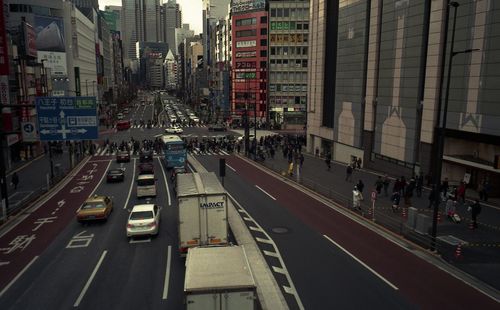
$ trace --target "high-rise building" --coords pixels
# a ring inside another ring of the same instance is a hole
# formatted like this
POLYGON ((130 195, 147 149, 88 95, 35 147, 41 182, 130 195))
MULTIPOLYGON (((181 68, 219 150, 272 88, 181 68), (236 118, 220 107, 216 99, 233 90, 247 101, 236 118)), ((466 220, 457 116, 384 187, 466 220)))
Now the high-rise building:
POLYGON ((268 32, 268 17, 264 0, 250 3, 246 1, 243 6, 235 1, 231 7, 232 23, 231 29, 232 45, 232 105, 231 110, 233 119, 241 119, 244 114, 252 117, 251 121, 261 123, 266 122, 267 114, 267 68, 268 46, 267 34, 268 32))
POLYGON ((498 106, 498 52, 493 48, 500 43, 494 23, 499 16, 491 1, 459 1, 459 7, 448 6, 446 1, 407 1, 385 0, 335 1, 313 0, 311 3, 309 49, 307 148, 309 152, 330 153, 335 161, 350 163, 354 157, 361 158, 364 166, 393 174, 435 176, 438 143, 436 139, 439 132, 445 133, 442 178, 447 177, 451 183, 465 180, 473 189, 487 180, 493 189, 500 189, 500 175, 495 167, 495 155, 500 154, 500 110, 498 106), (456 28, 451 75, 447 75, 453 26, 454 9, 458 11, 459 21, 456 28), (445 110, 447 79, 450 89, 447 109, 445 110), (445 130, 441 130, 443 114, 447 116, 445 130))
POLYGON ((162 40, 167 43, 174 54, 177 54, 176 35, 176 28, 181 28, 182 22, 182 15, 179 4, 176 3, 176 0, 170 0, 163 4, 163 15, 164 13, 163 21, 161 27, 163 30, 163 36, 162 40))
MULTIPOLYGON (((203 0, 203 9, 202 13, 203 29, 204 63, 204 67, 206 68, 211 65, 212 61, 210 54, 210 47, 214 46, 212 42, 210 42, 210 28, 215 26, 218 20, 223 19, 228 15, 230 6, 230 0, 203 0)), ((232 2, 241 2, 241 0, 232 2)))
POLYGON ((121 34, 122 26, 121 11, 121 6, 105 6, 105 10, 100 12, 101 13, 108 25, 110 30, 114 32, 120 32, 121 34))
POLYGON ((289 0, 283 1, 269 0, 269 87, 268 91, 269 113, 269 118, 271 125, 277 125, 283 128, 289 128, 302 129, 306 123, 307 81, 309 24, 309 1, 293 1, 289 0))
POLYGON ((179 55, 178 48, 179 44, 184 41, 185 38, 193 37, 194 35, 194 30, 190 30, 189 28, 189 24, 183 24, 182 28, 175 28, 175 45, 169 45, 169 46, 175 55, 179 55))
POLYGON ((122 34, 124 50, 124 55, 126 66, 131 60, 135 59, 135 50, 136 42, 141 41, 157 42, 162 40, 160 13, 161 9, 159 0, 122 0, 122 34))

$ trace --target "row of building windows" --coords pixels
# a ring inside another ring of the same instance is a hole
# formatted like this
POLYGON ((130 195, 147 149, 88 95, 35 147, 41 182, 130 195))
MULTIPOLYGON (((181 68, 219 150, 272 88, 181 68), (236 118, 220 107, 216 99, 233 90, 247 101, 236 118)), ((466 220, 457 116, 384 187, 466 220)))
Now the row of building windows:
POLYGON ((272 92, 307 92, 307 85, 305 84, 270 84, 269 87, 269 91, 272 92))
POLYGON ((292 18, 305 19, 309 19, 309 9, 307 8, 271 8, 270 11, 270 16, 272 17, 276 17, 281 18, 279 17, 287 18, 291 17, 292 18))
MULTIPOLYGON (((245 37, 256 36, 257 34, 257 33, 256 29, 248 29, 250 30, 246 30, 236 31, 236 37, 238 38, 245 37)), ((263 35, 267 35, 267 28, 261 28, 260 30, 260 34, 263 35)))
POLYGON ((51 9, 46 7, 38 6, 34 5, 16 4, 10 4, 9 7, 10 12, 15 13, 31 13, 39 15, 45 15, 50 16, 51 14, 51 9))
POLYGON ((298 82, 302 82, 307 81, 307 72, 289 72, 286 71, 282 72, 270 72, 270 82, 298 82))
POLYGON ((308 52, 308 47, 306 46, 284 46, 282 47, 271 47, 270 50, 270 54, 271 56, 278 55, 282 56, 295 55, 302 55, 307 56, 308 52))
MULTIPOLYGON (((236 26, 242 26, 255 25, 257 22, 257 20, 254 16, 253 18, 249 18, 237 19, 235 23, 236 23, 236 26)), ((260 23, 263 24, 267 23, 267 16, 261 16, 260 19, 260 23)))
POLYGON ((274 104, 283 105, 294 105, 292 104, 301 105, 305 105, 306 103, 306 96, 271 96, 270 95, 269 100, 270 105, 276 105, 274 104))
POLYGON ((271 59, 270 62, 270 67, 273 68, 278 67, 282 67, 286 68, 287 67, 294 68, 298 68, 302 67, 303 68, 307 68, 308 63, 307 59, 294 59, 296 60, 290 59, 271 59))
POLYGON ((301 34, 303 33, 294 33, 290 34, 271 34, 270 37, 270 42, 273 44, 280 44, 299 43, 308 43, 308 35, 307 33, 301 34))

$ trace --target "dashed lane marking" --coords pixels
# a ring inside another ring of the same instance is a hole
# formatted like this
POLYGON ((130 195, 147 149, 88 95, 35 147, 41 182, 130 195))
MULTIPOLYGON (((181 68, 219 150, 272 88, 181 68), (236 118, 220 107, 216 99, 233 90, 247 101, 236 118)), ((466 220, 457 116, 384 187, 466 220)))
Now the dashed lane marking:
POLYGON ((263 253, 268 256, 274 257, 278 257, 278 254, 277 253, 265 250, 263 250, 263 253))
POLYGON ((252 219, 248 217, 244 217, 242 218, 246 221, 250 221, 253 222, 253 219, 252 219))
POLYGON ((261 228, 252 226, 248 226, 250 230, 261 232, 263 231, 261 228))
POLYGON ((286 274, 286 272, 283 268, 274 266, 272 266, 272 268, 274 272, 282 274, 286 274))
POLYGON ((263 239, 263 238, 256 237, 256 239, 255 237, 256 241, 263 243, 269 244, 273 244, 273 242, 267 239, 263 239))

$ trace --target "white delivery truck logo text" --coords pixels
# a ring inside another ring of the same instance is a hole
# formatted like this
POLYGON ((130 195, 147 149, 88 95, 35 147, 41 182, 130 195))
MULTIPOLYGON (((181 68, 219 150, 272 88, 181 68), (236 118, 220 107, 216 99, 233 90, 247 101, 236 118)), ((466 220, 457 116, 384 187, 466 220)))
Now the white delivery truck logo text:
POLYGON ((200 203, 200 208, 206 209, 223 208, 224 206, 224 202, 207 202, 205 203, 200 203))

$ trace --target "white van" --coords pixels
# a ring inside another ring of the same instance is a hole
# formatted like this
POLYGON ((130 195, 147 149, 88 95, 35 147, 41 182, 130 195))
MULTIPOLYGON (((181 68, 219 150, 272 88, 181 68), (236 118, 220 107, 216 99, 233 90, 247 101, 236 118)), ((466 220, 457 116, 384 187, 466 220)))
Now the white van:
POLYGON ((139 175, 137 179, 137 196, 138 198, 145 197, 156 197, 156 182, 155 178, 153 174, 142 174, 144 175, 139 175))

